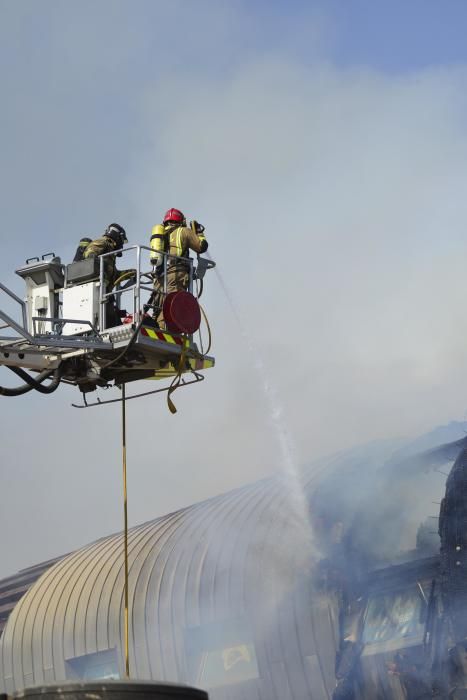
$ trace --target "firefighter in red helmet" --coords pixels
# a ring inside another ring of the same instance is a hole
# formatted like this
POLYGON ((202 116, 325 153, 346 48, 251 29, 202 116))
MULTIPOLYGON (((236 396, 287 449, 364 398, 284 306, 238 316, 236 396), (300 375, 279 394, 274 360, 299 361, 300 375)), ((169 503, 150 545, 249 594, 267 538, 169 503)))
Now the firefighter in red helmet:
POLYGON ((151 261, 156 270, 156 274, 153 299, 159 327, 164 324, 162 309, 165 281, 164 276, 164 254, 168 254, 167 263, 167 276, 166 293, 188 289, 190 268, 188 262, 183 262, 185 257, 188 261, 190 249, 198 254, 204 253, 208 247, 208 243, 204 234, 204 226, 195 221, 191 222, 191 226, 187 226, 184 214, 179 209, 171 208, 165 213, 162 223, 153 227, 150 243, 151 247, 151 261))

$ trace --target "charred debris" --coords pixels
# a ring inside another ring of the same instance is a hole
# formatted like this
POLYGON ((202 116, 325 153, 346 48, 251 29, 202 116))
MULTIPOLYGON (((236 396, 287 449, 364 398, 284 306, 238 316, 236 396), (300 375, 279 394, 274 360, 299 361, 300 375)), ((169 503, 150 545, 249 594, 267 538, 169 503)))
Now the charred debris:
POLYGON ((312 498, 310 509, 315 534, 322 557, 315 570, 314 586, 334 599, 338 614, 340 635, 335 671, 337 684, 332 700, 349 700, 453 698, 467 698, 467 437, 410 455, 398 452, 370 473, 362 472, 358 458, 345 472, 340 469, 325 476, 312 498), (433 515, 426 516, 426 502, 431 503, 433 515))

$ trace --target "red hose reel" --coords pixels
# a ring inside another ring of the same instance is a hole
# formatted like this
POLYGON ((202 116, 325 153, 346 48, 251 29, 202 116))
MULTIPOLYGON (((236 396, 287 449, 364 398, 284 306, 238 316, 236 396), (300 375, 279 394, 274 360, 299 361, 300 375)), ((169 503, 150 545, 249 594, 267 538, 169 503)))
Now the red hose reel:
POLYGON ((191 293, 184 291, 176 291, 168 294, 165 299, 163 305, 163 314, 168 332, 192 334, 199 329, 201 322, 201 313, 199 304, 197 300, 191 293))

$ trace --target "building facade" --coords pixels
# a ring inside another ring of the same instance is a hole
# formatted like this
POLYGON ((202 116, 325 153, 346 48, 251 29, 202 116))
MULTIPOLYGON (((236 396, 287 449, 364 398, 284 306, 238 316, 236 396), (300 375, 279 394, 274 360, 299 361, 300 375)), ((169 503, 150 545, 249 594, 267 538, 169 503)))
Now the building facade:
MULTIPOLYGON (((129 540, 130 668, 132 678, 184 682, 208 689, 212 698, 310 699, 323 700, 331 698, 335 683, 334 664, 338 634, 338 612, 331 596, 312 592, 309 572, 312 554, 312 538, 306 511, 306 500, 288 478, 269 478, 130 529, 129 540)), ((124 593, 123 538, 121 534, 105 538, 35 570, 38 577, 30 577, 18 599, 11 604, 0 641, 0 690, 11 691, 32 685, 66 680, 122 677, 124 669, 123 647, 124 593)), ((309 478, 304 493, 312 486, 309 478)))

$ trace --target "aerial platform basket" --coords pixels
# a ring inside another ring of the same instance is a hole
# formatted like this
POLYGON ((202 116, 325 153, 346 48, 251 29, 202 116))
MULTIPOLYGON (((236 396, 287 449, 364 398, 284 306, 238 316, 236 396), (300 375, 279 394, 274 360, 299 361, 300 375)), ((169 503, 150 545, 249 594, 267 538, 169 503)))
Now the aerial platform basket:
POLYGON ((197 297, 197 291, 206 271, 216 265, 212 260, 183 258, 165 255, 163 269, 159 271, 158 295, 154 294, 154 273, 149 261, 150 248, 134 245, 122 250, 126 263, 130 258, 134 266, 121 277, 125 284, 118 283, 113 289, 106 288, 104 277, 104 259, 113 253, 65 266, 52 254, 30 260, 15 272, 26 281, 26 297, 24 301, 0 282, 4 300, 10 307, 6 310, 0 305, 1 329, 10 335, 0 335, 0 364, 8 367, 27 382, 18 390, 0 389, 4 395, 17 395, 33 389, 47 393, 49 385, 44 379, 76 385, 85 394, 98 388, 124 384, 141 379, 165 379, 179 376, 181 385, 202 379, 201 371, 214 366, 214 358, 204 351, 197 318, 201 318, 197 297), (188 290, 167 294, 167 280, 170 267, 183 264, 189 272, 188 290), (109 306, 112 311, 110 318, 123 317, 123 322, 106 327, 109 306), (168 327, 160 328, 155 320, 163 311, 168 327), (25 370, 39 372, 39 376, 29 376, 25 370), (125 316, 123 305, 130 306, 125 316))

